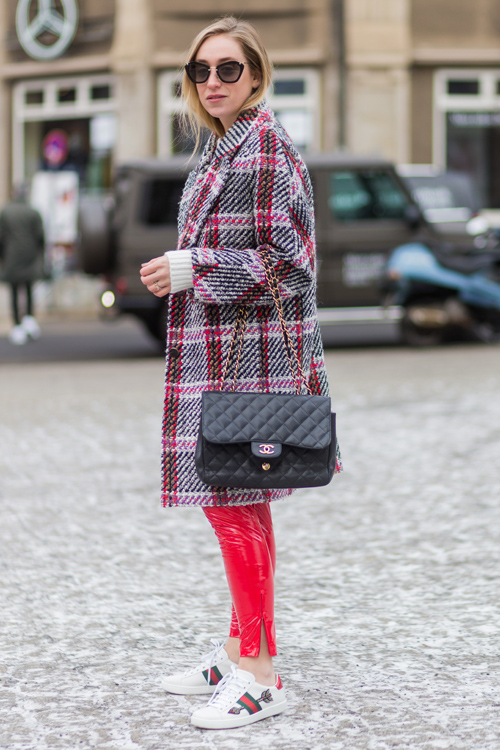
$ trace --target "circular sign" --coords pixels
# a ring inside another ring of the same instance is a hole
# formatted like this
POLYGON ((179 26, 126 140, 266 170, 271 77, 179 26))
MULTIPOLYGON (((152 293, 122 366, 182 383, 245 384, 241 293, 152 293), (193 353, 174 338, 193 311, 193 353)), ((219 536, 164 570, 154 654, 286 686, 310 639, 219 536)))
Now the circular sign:
POLYGON ((19 0, 16 11, 16 30, 19 41, 26 53, 36 60, 50 60, 58 57, 69 47, 75 35, 78 23, 78 9, 75 0, 59 0, 62 13, 54 7, 54 0, 19 0), (47 31, 54 40, 50 43, 43 43, 40 39, 47 31), (35 2, 37 7, 34 16, 30 11, 35 2))
POLYGON ((54 129, 48 133, 44 139, 42 148, 43 156, 48 165, 52 167, 60 166, 66 159, 68 154, 68 138, 66 133, 62 130, 54 129))

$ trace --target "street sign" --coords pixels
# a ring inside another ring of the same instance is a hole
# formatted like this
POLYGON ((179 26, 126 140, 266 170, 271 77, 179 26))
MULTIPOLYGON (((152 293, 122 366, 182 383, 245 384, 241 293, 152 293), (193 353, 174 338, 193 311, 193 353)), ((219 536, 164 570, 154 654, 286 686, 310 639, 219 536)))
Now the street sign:
POLYGON ((42 149, 43 156, 48 165, 52 167, 58 167, 66 160, 69 147, 67 134, 63 130, 55 129, 50 131, 45 137, 43 142, 42 149))

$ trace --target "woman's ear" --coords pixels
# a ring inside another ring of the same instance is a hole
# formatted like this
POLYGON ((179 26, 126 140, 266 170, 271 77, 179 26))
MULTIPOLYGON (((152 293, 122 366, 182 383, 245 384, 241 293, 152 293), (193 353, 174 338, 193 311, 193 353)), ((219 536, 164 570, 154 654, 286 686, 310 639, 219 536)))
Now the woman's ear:
POLYGON ((259 87, 261 83, 262 77, 259 71, 255 71, 253 74, 252 81, 252 90, 254 91, 259 87))

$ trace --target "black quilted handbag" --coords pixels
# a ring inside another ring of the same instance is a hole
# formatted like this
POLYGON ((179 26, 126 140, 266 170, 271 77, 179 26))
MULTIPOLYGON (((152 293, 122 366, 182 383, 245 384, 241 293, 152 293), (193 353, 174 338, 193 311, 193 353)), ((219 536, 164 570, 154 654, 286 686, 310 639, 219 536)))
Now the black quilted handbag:
POLYGON ((205 484, 220 487, 271 489, 323 486, 331 481, 336 465, 336 447, 335 414, 331 413, 330 398, 311 394, 295 348, 288 333, 274 269, 266 255, 262 253, 268 282, 278 312, 289 365, 296 382, 296 394, 234 392, 248 308, 240 307, 221 386, 224 384, 238 337, 239 344, 232 391, 207 391, 202 394, 202 413, 195 455, 195 464, 198 475, 205 484), (302 382, 309 391, 309 395, 300 395, 302 382), (292 357, 295 361, 297 373, 293 368, 292 357))

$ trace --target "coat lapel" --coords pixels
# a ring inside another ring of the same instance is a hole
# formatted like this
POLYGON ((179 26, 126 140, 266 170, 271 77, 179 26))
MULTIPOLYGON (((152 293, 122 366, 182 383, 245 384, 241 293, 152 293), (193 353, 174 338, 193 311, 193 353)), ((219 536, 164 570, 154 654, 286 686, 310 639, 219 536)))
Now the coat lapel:
POLYGON ((255 108, 243 112, 223 138, 217 138, 214 134, 210 137, 200 161, 196 169, 196 176, 193 186, 190 191, 189 206, 186 212, 186 219, 179 242, 178 248, 195 247, 208 215, 223 189, 235 154, 257 125, 270 117, 270 111, 266 103, 255 108))

